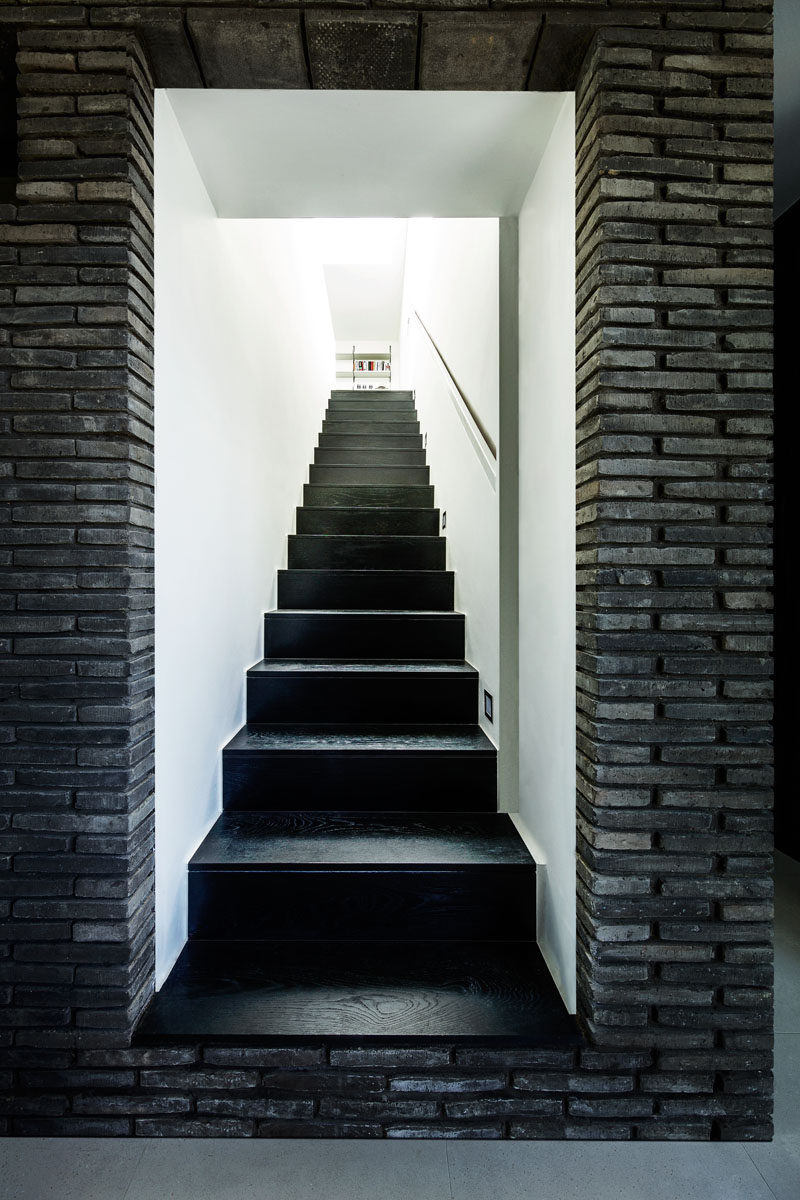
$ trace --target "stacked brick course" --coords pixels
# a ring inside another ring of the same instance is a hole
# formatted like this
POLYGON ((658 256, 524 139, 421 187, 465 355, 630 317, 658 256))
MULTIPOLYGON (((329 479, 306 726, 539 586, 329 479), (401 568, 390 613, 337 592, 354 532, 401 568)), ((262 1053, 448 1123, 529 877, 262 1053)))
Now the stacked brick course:
POLYGON ((2 330, 3 456, 13 461, 3 481, 4 635, 4 781, 2 889, 7 956, 0 965, 7 1004, 0 1012, 1 1035, 16 1046, 59 1047, 116 1042, 136 1019, 151 990, 153 911, 152 671, 153 667, 152 480, 152 88, 146 63, 129 32, 86 29, 80 24, 19 31, 19 203, 0 212, 2 330))
MULTIPOLYGON (((597 1046, 656 1049, 655 1071, 641 1091, 656 1100, 653 1119, 682 1119, 685 1137, 700 1135, 707 1117, 717 1116, 722 1137, 765 1128, 771 1041, 770 727, 771 183, 771 43, 763 33, 731 31, 728 13, 672 13, 656 28, 601 31, 585 67, 578 93, 578 473, 579 655, 578 726, 579 959, 581 1010, 597 1046)), ((628 1100, 612 1103, 607 1113, 642 1116, 642 1106, 628 1100)))
MULTIPOLYGON (((20 181, 17 206, 0 211, 0 354, 6 470, 2 511, 5 791, 0 817, 0 900, 7 950, 0 962, 0 1033, 4 1131, 19 1134, 765 1138, 771 1134, 770 613, 771 47, 768 0, 702 0, 624 5, 551 0, 519 7, 544 18, 539 45, 590 46, 577 82, 579 687, 578 864, 579 1003, 589 1042, 581 1053, 472 1047, 130 1047, 132 1028, 152 989, 152 95, 153 27, 142 42, 130 29, 147 9, 25 4, 0 8, 19 30, 20 181)), ((184 14, 163 9, 162 31, 184 14)))

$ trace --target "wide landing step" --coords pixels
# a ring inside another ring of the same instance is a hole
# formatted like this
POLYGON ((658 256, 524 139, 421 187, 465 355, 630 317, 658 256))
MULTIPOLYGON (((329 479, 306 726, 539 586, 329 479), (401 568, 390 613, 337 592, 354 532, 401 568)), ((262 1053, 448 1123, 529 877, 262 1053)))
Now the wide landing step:
POLYGON ((270 1043, 303 1041, 413 1044, 420 1039, 454 1043, 569 1047, 581 1044, 575 1021, 567 1013, 538 948, 533 944, 509 942, 377 943, 372 942, 238 943, 193 941, 186 946, 170 976, 154 1000, 137 1031, 136 1044, 202 1040, 270 1043))

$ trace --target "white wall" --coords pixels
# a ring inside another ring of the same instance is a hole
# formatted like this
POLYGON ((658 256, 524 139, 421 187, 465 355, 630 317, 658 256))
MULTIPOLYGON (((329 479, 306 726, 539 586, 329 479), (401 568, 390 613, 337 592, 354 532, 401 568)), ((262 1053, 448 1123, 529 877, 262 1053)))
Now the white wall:
POLYGON ((301 221, 218 221, 165 93, 156 92, 156 897, 156 981, 161 986, 186 938, 186 863, 220 811, 221 747, 244 721, 244 670, 262 655, 262 613, 276 602, 276 569, 285 564, 286 545, 330 387, 334 344, 321 265, 309 259, 301 221))
POLYGON ((520 294, 519 431, 519 683, 520 815, 522 826, 531 832, 545 860, 539 874, 538 936, 540 947, 571 1011, 575 1004, 575 507, 574 95, 565 96, 550 140, 519 217, 520 294))
POLYGON ((498 439, 498 360, 498 220, 493 218, 411 218, 408 223, 402 331, 405 335, 405 319, 415 309, 430 332, 456 380, 495 443, 498 439))
POLYGON ((466 613, 467 658, 481 673, 481 686, 494 696, 494 723, 485 720, 481 692, 480 721, 493 741, 498 740, 500 720, 498 586, 499 582, 498 501, 496 479, 490 479, 485 464, 453 402, 447 376, 413 314, 418 313, 459 386, 495 444, 498 438, 498 220, 493 218, 472 219, 410 219, 408 227, 400 353, 402 386, 415 389, 422 432, 427 434, 428 461, 437 505, 448 514, 446 527, 448 567, 455 571, 455 608, 466 613))

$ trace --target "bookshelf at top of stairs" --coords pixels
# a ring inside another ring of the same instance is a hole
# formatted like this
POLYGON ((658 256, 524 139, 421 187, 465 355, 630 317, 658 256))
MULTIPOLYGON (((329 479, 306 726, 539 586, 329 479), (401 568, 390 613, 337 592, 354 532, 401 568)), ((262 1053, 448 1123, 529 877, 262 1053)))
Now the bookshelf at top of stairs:
POLYGON ((384 390, 391 389, 392 375, 392 352, 390 344, 385 351, 361 350, 354 344, 351 351, 336 351, 336 377, 342 386, 345 380, 350 380, 352 389, 357 391, 368 390, 384 390))

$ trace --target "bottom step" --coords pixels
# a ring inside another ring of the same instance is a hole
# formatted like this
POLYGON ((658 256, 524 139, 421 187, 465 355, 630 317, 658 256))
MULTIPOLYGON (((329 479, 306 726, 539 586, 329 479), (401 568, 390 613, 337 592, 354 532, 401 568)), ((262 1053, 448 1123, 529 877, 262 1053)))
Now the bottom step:
POLYGON ((351 943, 225 943, 195 941, 186 945, 173 971, 147 1011, 135 1035, 135 1044, 187 1041, 297 1041, 415 1042, 421 1039, 447 1042, 569 1047, 582 1043, 575 1020, 567 1012, 538 949, 533 943, 351 943))

